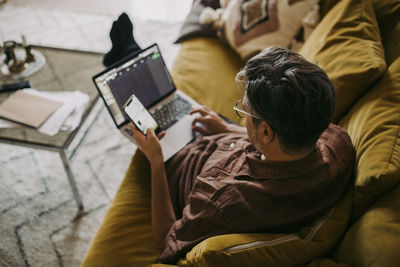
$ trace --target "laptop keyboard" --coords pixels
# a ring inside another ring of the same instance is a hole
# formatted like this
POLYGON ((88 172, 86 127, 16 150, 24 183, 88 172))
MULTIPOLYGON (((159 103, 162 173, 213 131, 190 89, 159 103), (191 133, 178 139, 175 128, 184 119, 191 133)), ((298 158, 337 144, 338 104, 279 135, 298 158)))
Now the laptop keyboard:
POLYGON ((178 95, 167 102, 162 106, 156 110, 151 113, 159 125, 162 130, 167 129, 176 122, 187 114, 191 109, 191 104, 178 95))

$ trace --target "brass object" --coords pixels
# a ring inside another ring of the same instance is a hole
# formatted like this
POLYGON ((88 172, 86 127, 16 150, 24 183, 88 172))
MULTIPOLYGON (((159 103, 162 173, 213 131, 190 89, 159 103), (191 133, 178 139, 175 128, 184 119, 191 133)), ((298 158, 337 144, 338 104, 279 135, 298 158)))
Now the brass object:
MULTIPOLYGON (((5 55, 5 58, 3 63, 7 66, 8 70, 11 75, 19 74, 29 67, 31 63, 33 63, 36 61, 35 56, 32 52, 32 46, 27 44, 26 40, 24 36, 22 36, 22 44, 18 44, 14 41, 7 41, 3 43, 2 49, 5 55), (22 47, 25 51, 25 58, 21 58, 21 53, 16 54, 16 48, 20 49, 22 47)), ((0 64, 1 66, 1 61, 0 64)))
POLYGON ((31 52, 32 46, 30 45, 29 45, 25 46, 26 55, 25 62, 26 63, 30 63, 35 61, 35 57, 34 56, 31 52))
POLYGON ((27 44, 26 40, 24 35, 22 35, 22 44, 25 50, 26 55, 25 62, 26 63, 30 63, 35 61, 35 57, 34 56, 31 52, 32 46, 27 44))
POLYGON ((14 41, 5 41, 3 45, 5 50, 6 58, 5 62, 7 65, 9 69, 10 73, 15 74, 22 72, 26 67, 25 62, 21 60, 18 59, 16 55, 14 50, 16 47, 16 42, 14 41))

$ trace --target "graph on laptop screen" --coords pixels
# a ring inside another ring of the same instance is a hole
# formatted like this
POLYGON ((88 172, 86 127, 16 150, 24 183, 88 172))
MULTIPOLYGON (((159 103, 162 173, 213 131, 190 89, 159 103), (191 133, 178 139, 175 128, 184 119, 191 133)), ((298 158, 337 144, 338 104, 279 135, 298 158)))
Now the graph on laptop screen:
POLYGON ((152 46, 135 56, 131 59, 120 65, 116 66, 95 79, 97 85, 118 127, 128 120, 122 111, 122 107, 132 94, 136 95, 147 109, 164 97, 174 91, 175 88, 159 50, 157 46, 152 46))

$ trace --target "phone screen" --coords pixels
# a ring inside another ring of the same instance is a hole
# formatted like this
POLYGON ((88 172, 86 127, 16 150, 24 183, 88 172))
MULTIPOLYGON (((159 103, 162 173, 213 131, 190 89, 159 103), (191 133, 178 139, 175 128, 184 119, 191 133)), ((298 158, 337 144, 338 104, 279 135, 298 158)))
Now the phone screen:
POLYGON ((157 122, 156 122, 152 116, 140 101, 135 95, 132 95, 131 97, 124 106, 124 110, 127 115, 130 119, 140 131, 144 134, 146 134, 146 130, 150 128, 156 130, 157 130, 158 126, 157 122))

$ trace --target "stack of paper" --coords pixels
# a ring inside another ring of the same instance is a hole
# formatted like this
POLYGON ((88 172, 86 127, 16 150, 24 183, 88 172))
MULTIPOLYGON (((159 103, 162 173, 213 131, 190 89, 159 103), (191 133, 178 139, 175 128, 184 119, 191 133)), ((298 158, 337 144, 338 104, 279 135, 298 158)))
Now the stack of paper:
MULTIPOLYGON (((89 95, 86 94, 79 91, 57 92, 48 92, 31 89, 25 89, 23 90, 17 91, 33 97, 39 97, 50 101, 62 103, 39 127, 38 131, 48 135, 56 135, 60 130, 65 131, 72 131, 77 128, 80 123, 83 113, 90 99, 89 95)), ((20 127, 20 125, 4 120, 0 120, 0 128, 20 127)))

